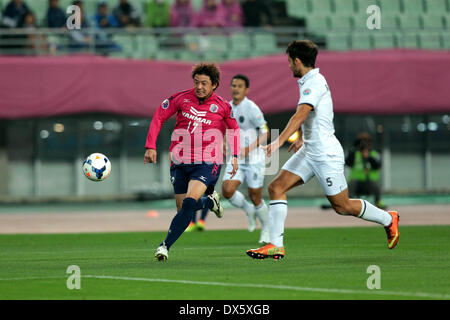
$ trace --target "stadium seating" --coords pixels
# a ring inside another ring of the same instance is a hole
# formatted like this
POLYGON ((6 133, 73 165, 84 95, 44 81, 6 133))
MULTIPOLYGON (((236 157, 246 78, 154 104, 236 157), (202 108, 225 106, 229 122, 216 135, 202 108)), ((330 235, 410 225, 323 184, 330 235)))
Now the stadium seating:
POLYGON ((425 8, 427 13, 444 14, 449 11, 447 0, 426 0, 424 4, 425 4, 425 8))
POLYGON ((374 31, 376 32, 372 34, 373 44, 374 49, 383 49, 392 48, 396 47, 396 41, 393 33, 392 32, 374 31))
POLYGON ((251 41, 250 37, 247 33, 241 32, 236 32, 231 34, 229 38, 230 42, 230 51, 234 52, 249 53, 251 50, 251 41))
POLYGON ((159 51, 159 45, 158 40, 154 37, 156 36, 148 35, 137 35, 136 38, 136 47, 137 45, 136 51, 134 54, 135 57, 140 58, 147 59, 156 56, 156 54, 161 51, 159 51))
MULTIPOLYGON (((403 1, 403 13, 406 14, 413 14, 422 13, 425 11, 423 6, 424 4, 423 0, 405 0, 407 1, 403 1)), ((430 1, 434 1, 436 0, 432 0, 430 1)))
POLYGON ((424 14, 426 15, 422 15, 422 19, 423 29, 425 30, 429 30, 440 31, 444 29, 445 29, 444 17, 440 14, 424 14))
POLYGON ((334 12, 339 15, 346 15, 353 14, 356 12, 356 8, 354 0, 341 0, 339 1, 334 1, 334 12))
POLYGON ((279 51, 277 47, 276 38, 274 34, 272 33, 256 33, 253 37, 253 46, 254 50, 251 55, 259 55, 272 54, 279 51))
POLYGON ((395 35, 397 43, 400 48, 407 49, 414 49, 419 47, 418 36, 419 35, 415 32, 402 32, 404 33, 399 33, 395 35))
POLYGON ((349 37, 349 33, 345 32, 343 33, 328 33, 326 36, 326 42, 327 48, 328 50, 339 51, 345 51, 350 49, 349 37))
POLYGON ((330 14, 333 12, 332 5, 332 1, 330 0, 313 0, 315 1, 310 1, 311 9, 311 13, 316 14, 330 14))
POLYGON ((448 32, 443 32, 445 33, 441 33, 443 48, 443 49, 450 50, 450 33, 448 32))
POLYGON ((357 12, 360 14, 366 14, 366 11, 369 6, 374 5, 378 5, 377 0, 355 0, 356 8, 357 12))
POLYGON ((350 31, 353 29, 352 16, 343 14, 336 14, 330 16, 330 27, 333 31, 338 32, 346 31, 350 31))
POLYGON ((308 0, 286 0, 286 9, 289 16, 295 18, 304 18, 310 13, 309 2, 308 0))
POLYGON ((378 3, 381 9, 382 13, 384 13, 388 12, 391 14, 399 14, 402 12, 401 7, 401 1, 399 0, 378 0, 378 3))
POLYGON ((400 29, 405 31, 410 30, 418 30, 422 28, 421 17, 420 15, 416 14, 414 15, 403 15, 399 16, 400 28, 400 29))
POLYGON ((358 50, 368 50, 372 49, 372 45, 371 43, 370 34, 368 33, 352 33, 351 36, 351 45, 353 49, 358 50))
POLYGON ((423 49, 432 49, 437 50, 442 48, 441 42, 441 38, 440 33, 436 32, 423 32, 419 34, 419 39, 420 47, 423 49))
POLYGON ((135 48, 134 38, 128 35, 120 34, 118 34, 113 36, 113 41, 118 44, 121 50, 111 53, 111 55, 115 57, 126 58, 132 58, 136 57, 135 48))

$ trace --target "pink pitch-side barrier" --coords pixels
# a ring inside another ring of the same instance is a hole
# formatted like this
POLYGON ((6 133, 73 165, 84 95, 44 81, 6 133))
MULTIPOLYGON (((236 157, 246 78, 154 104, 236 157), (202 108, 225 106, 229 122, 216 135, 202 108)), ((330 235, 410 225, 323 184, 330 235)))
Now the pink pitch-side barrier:
MULTIPOLYGON (((144 60, 133 60, 81 55, 66 57, 0 57, 0 118, 6 119, 55 116, 89 112, 102 112, 141 117, 152 117, 160 103, 172 94, 192 87, 191 71, 193 63, 144 60)), ((320 52, 316 65, 327 80, 332 94, 335 113, 384 114, 440 113, 450 111, 450 51, 393 50, 361 52, 320 52)), ((230 100, 229 85, 232 77, 239 72, 250 77, 249 97, 259 105, 264 113, 274 113, 296 109, 299 96, 298 86, 290 71, 286 54, 276 55, 221 63, 222 78, 217 93, 230 100)))

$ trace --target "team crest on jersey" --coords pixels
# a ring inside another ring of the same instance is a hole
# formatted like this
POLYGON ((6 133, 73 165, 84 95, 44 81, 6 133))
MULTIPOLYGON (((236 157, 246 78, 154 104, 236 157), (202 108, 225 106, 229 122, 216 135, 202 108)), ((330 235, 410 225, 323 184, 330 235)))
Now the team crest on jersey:
POLYGON ((219 108, 216 104, 212 104, 211 103, 210 108, 209 110, 214 113, 218 113, 217 112, 219 108))
POLYGON ((303 91, 303 95, 308 95, 312 92, 311 91, 310 89, 306 89, 303 91))
POLYGON ((167 109, 169 107, 170 103, 168 99, 165 99, 162 103, 161 105, 163 109, 167 109))

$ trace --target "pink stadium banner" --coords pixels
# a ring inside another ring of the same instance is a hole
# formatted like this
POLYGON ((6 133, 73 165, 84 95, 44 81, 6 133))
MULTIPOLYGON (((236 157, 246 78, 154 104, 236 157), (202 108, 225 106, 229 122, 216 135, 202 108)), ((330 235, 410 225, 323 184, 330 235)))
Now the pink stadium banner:
MULTIPOLYGON (((102 112, 141 117, 152 117, 162 101, 174 93, 193 87, 191 72, 194 63, 174 61, 133 60, 84 55, 65 57, 0 57, 0 118, 6 119, 55 116, 92 112, 102 112)), ((450 111, 450 51, 393 50, 334 52, 320 52, 316 64, 327 80, 330 88, 336 113, 369 114, 391 114, 442 113, 450 111)), ((249 97, 259 105, 263 112, 268 114, 295 110, 299 97, 298 85, 289 68, 287 55, 276 55, 220 63, 222 78, 217 93, 226 99, 230 99, 229 85, 233 76, 239 73, 247 75, 250 79, 249 97)))

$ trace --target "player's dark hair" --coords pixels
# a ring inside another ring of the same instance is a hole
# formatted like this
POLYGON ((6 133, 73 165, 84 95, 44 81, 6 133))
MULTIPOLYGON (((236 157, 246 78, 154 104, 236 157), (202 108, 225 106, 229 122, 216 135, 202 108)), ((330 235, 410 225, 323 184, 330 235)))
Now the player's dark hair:
POLYGON ((286 52, 293 61, 296 57, 302 62, 305 67, 311 67, 315 68, 315 63, 318 52, 318 48, 316 44, 309 40, 295 40, 290 42, 286 50, 286 52))
POLYGON ((219 88, 220 78, 220 70, 218 66, 214 63, 200 63, 196 65, 195 65, 192 70, 192 78, 194 79, 196 75, 204 75, 209 76, 210 79, 213 85, 217 85, 215 89, 219 88))
POLYGON ((249 88, 249 81, 248 77, 242 74, 238 74, 236 75, 232 78, 231 82, 235 79, 239 79, 244 81, 246 85, 246 88, 249 88))

